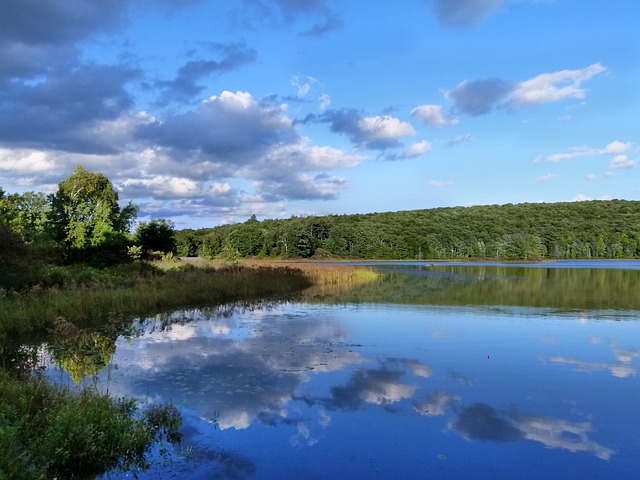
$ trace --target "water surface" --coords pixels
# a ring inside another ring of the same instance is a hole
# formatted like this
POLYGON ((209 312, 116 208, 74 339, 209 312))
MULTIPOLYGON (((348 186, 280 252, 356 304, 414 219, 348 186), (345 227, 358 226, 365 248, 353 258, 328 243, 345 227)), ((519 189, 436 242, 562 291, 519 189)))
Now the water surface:
MULTIPOLYGON (((613 269, 439 265, 412 267, 389 265, 381 282, 356 291, 275 304, 178 311, 136 321, 132 333, 118 338, 109 365, 85 380, 113 393, 132 396, 143 401, 171 401, 181 408, 184 420, 182 444, 174 450, 171 461, 157 466, 141 478, 319 479, 518 478, 637 478, 640 465, 640 311, 637 303, 640 270, 613 269)), ((58 381, 72 383, 67 372, 53 363, 47 374, 58 381)))

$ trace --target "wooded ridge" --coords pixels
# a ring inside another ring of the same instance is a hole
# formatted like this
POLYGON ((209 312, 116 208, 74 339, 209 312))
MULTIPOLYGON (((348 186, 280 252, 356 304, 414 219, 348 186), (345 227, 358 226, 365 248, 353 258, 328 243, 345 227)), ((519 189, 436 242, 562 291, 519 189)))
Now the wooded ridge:
POLYGON ((196 230, 190 229, 176 231, 178 254, 182 256, 215 256, 318 258, 328 257, 370 259, 399 259, 406 260, 439 259, 491 258, 531 260, 535 259, 640 258, 640 201, 614 200, 593 201, 550 203, 534 203, 442 208, 379 213, 301 217, 279 220, 257 220, 254 215, 246 222, 196 230))

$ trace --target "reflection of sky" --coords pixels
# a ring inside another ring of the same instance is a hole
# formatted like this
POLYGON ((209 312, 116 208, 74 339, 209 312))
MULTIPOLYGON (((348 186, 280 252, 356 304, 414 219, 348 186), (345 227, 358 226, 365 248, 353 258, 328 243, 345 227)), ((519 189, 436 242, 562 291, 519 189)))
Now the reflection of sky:
POLYGON ((101 381, 111 392, 148 400, 172 401, 183 410, 185 440, 177 456, 190 459, 171 470, 189 469, 189 478, 402 478, 465 478, 470 469, 482 469, 477 478, 503 478, 506 470, 513 478, 540 478, 539 463, 549 466, 544 478, 565 478, 557 472, 572 470, 575 477, 623 478, 638 462, 630 422, 638 422, 637 400, 640 390, 635 372, 640 355, 635 339, 640 339, 638 322, 601 322, 592 316, 586 324, 559 317, 524 315, 482 309, 374 306, 345 307, 283 305, 271 307, 208 313, 191 311, 139 322, 137 338, 119 339, 112 366, 101 374, 101 381), (634 371, 623 376, 623 367, 634 371))

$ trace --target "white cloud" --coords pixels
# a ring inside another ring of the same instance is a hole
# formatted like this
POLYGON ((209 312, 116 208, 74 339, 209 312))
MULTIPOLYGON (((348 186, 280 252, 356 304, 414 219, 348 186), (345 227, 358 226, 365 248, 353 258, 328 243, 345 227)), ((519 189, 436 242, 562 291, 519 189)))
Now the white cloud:
POLYGON ((553 102, 569 98, 582 99, 586 97, 586 91, 581 86, 583 82, 602 72, 606 71, 606 68, 599 63, 595 63, 583 69, 577 70, 563 70, 555 72, 541 74, 531 79, 519 83, 511 95, 511 102, 517 105, 532 105, 553 102))
POLYGON ((395 117, 384 115, 386 116, 379 116, 365 117, 360 120, 359 126, 363 134, 369 142, 389 141, 404 136, 410 136, 415 134, 415 130, 411 124, 402 121, 395 117))
POLYGON ((5 170, 17 173, 23 173, 46 172, 56 167, 52 157, 45 152, 38 150, 17 150, 0 148, 0 170, 5 170))
POLYGON ((571 147, 568 152, 564 153, 554 154, 548 156, 547 159, 548 162, 556 163, 561 161, 584 157, 588 157, 617 154, 621 154, 628 151, 632 148, 632 144, 621 142, 616 140, 610 143, 601 149, 596 149, 588 147, 571 147))
POLYGON ((630 169, 636 166, 638 162, 635 160, 630 159, 625 155, 618 155, 610 160, 609 168, 614 169, 630 169))
POLYGON ((406 158, 413 158, 430 151, 432 146, 430 142, 426 141, 423 141, 412 144, 403 155, 406 158))
POLYGON ((121 183, 122 188, 128 188, 139 189, 141 187, 155 196, 164 198, 171 197, 175 198, 180 197, 191 197, 201 195, 201 190, 197 182, 193 180, 182 177, 172 177, 164 175, 158 175, 150 178, 132 179, 128 179, 121 183))
POLYGON ((458 124, 459 120, 456 118, 449 118, 444 115, 442 111, 442 106, 436 105, 422 105, 412 109, 411 115, 418 117, 423 120, 426 124, 436 128, 441 128, 458 124))
POLYGON ((618 141, 613 141, 606 146, 602 151, 602 153, 613 154, 622 154, 630 150, 632 146, 631 143, 626 143, 618 141))
POLYGON ((593 181, 598 179, 598 176, 594 174, 588 174, 584 177, 588 180, 593 181))
POLYGON ((582 83, 596 75, 607 70, 599 62, 579 70, 564 70, 548 73, 544 73, 528 80, 515 82, 494 78, 471 81, 465 80, 449 91, 445 92, 445 97, 454 103, 456 110, 470 115, 477 116, 485 114, 497 109, 510 109, 559 101, 567 99, 582 99, 586 97, 586 90, 582 87, 582 83))

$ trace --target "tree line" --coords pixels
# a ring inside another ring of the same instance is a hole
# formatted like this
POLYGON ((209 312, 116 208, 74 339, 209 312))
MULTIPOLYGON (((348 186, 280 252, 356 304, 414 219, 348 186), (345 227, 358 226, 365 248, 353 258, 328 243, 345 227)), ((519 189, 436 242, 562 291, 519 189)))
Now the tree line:
POLYGON ((132 203, 120 206, 117 192, 107 177, 100 173, 87 171, 79 165, 70 176, 59 183, 57 191, 49 195, 33 192, 7 194, 0 186, 0 288, 21 288, 37 282, 46 266, 84 263, 96 267, 105 267, 158 253, 169 254, 175 251, 174 224, 166 219, 155 219, 138 224, 133 234, 131 230, 138 213, 138 207, 132 203))
POLYGON ((243 223, 200 229, 190 229, 175 231, 178 255, 210 257, 225 256, 279 258, 316 258, 331 257, 361 259, 397 259, 402 260, 495 258, 509 260, 563 259, 608 259, 640 257, 640 201, 607 200, 557 203, 534 203, 442 208, 380 213, 299 217, 282 220, 257 220, 255 216, 243 223))

